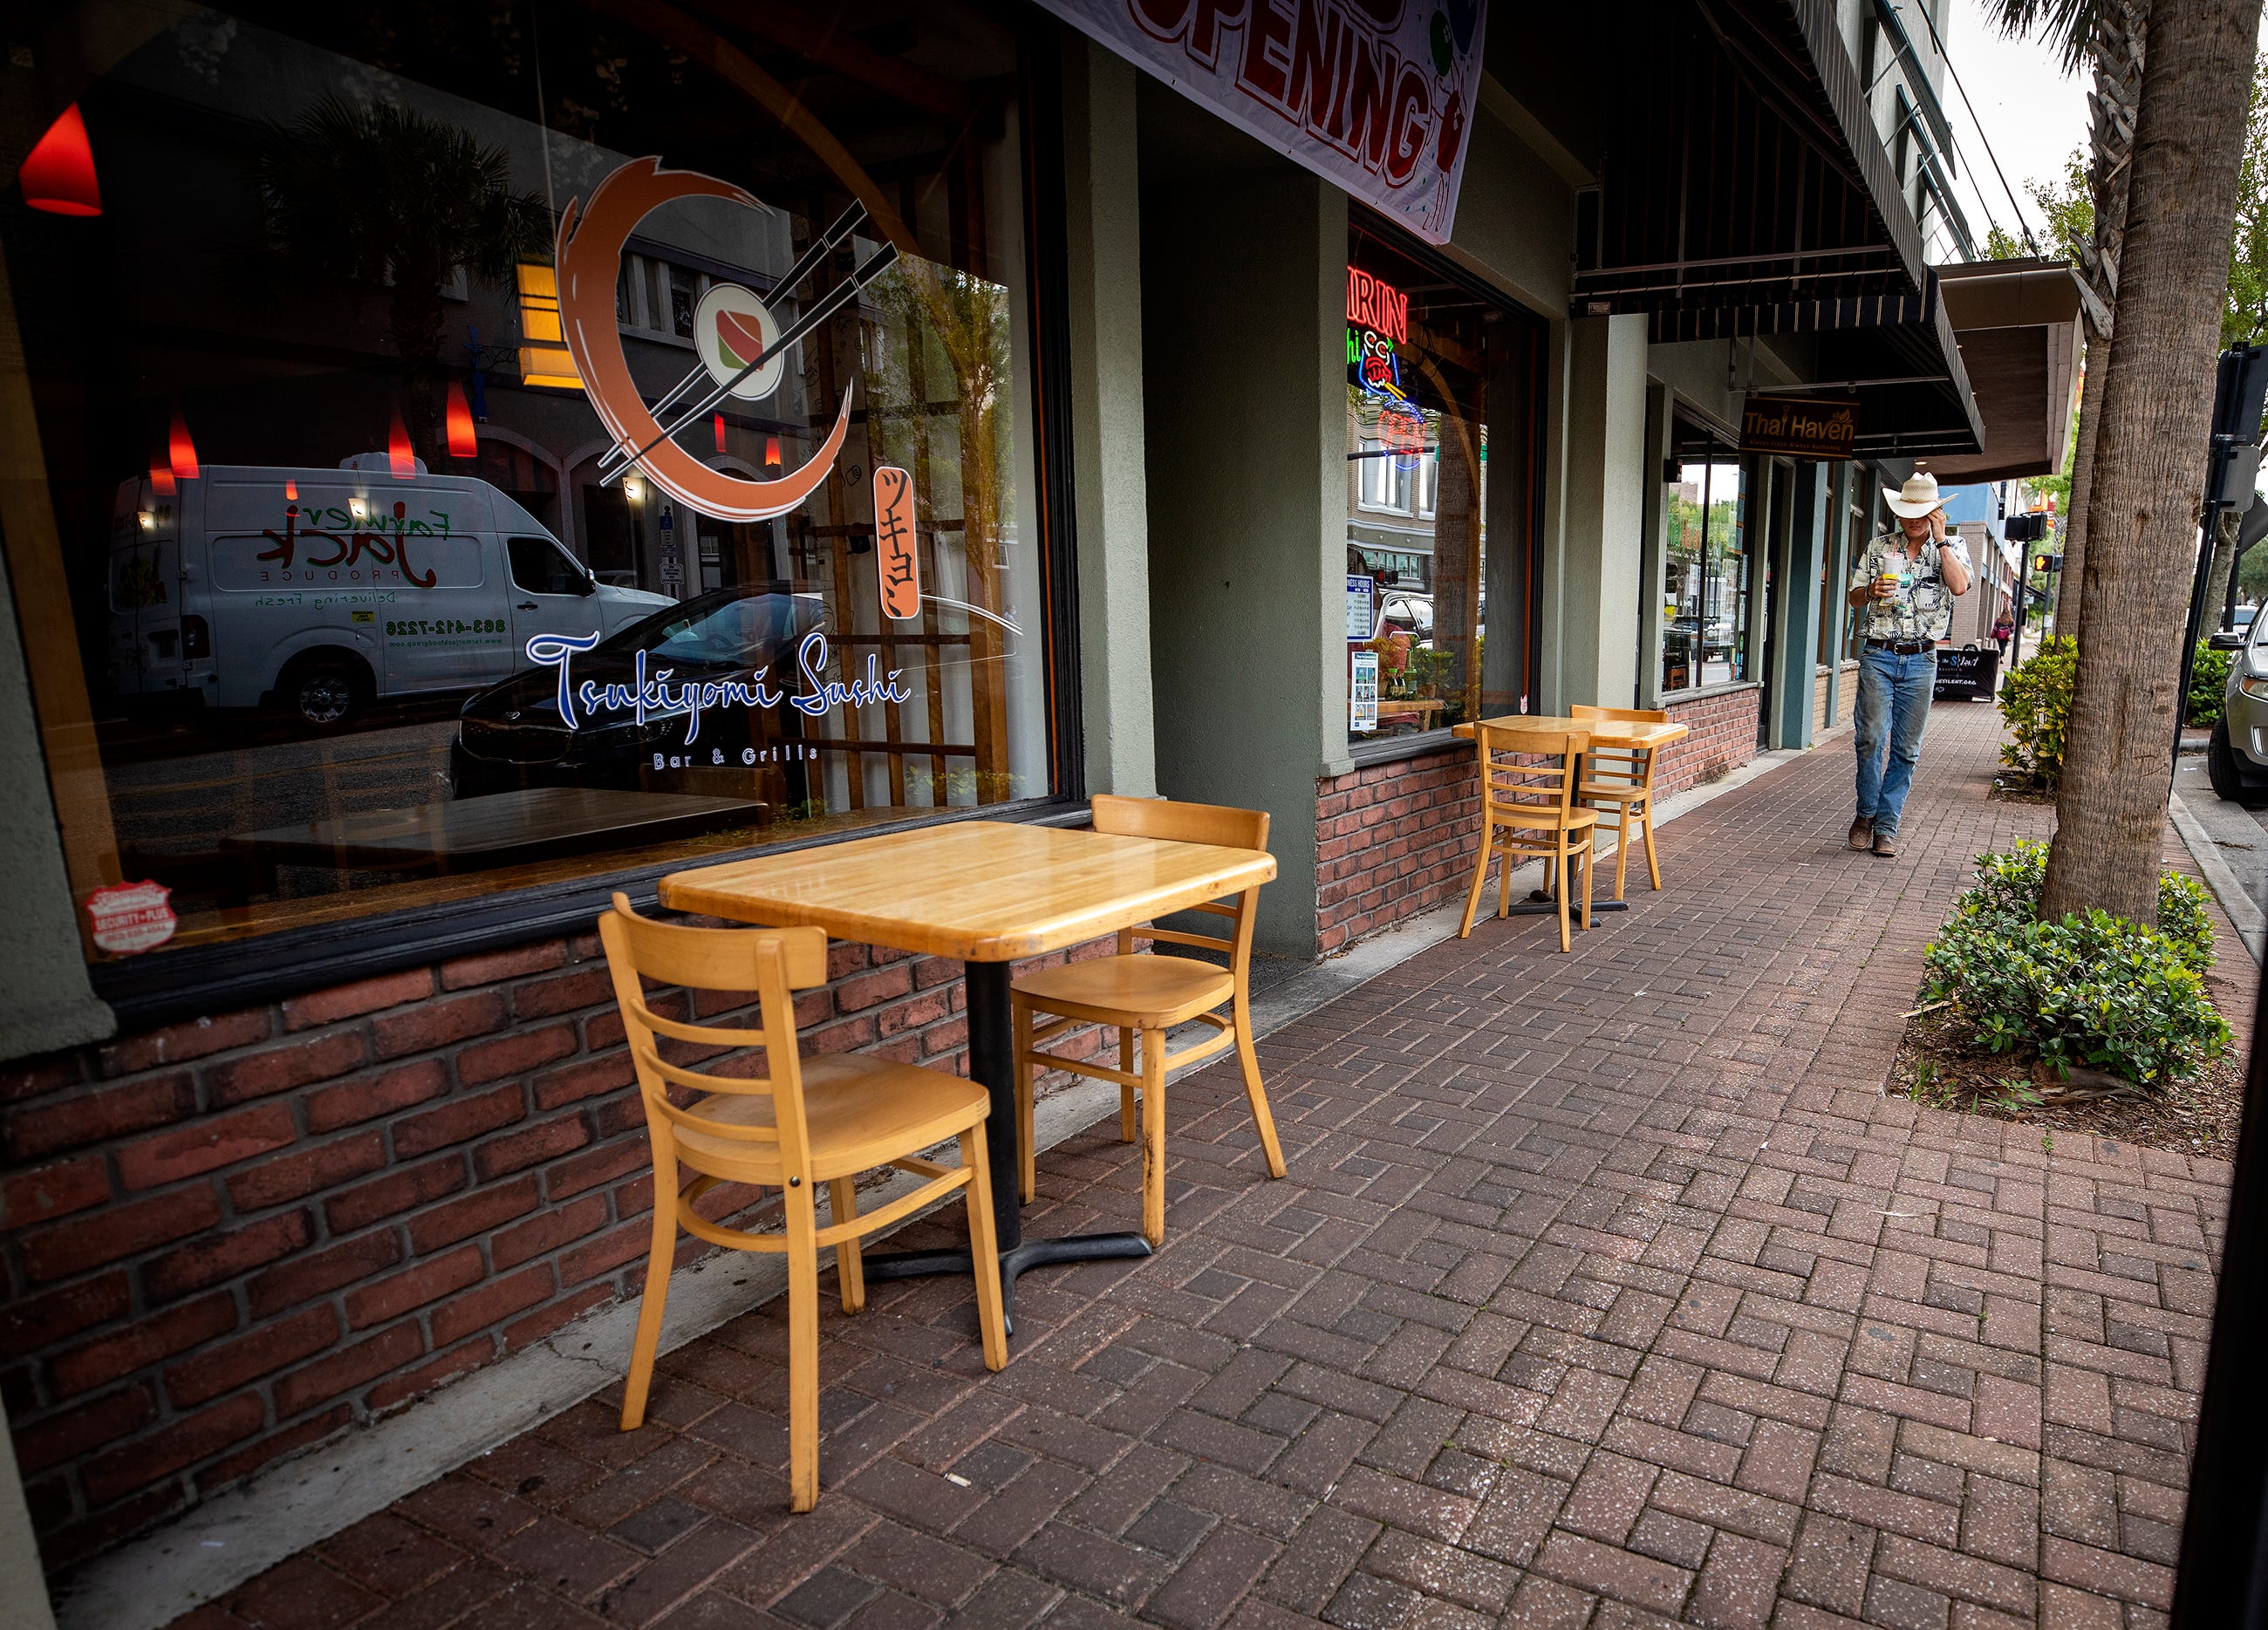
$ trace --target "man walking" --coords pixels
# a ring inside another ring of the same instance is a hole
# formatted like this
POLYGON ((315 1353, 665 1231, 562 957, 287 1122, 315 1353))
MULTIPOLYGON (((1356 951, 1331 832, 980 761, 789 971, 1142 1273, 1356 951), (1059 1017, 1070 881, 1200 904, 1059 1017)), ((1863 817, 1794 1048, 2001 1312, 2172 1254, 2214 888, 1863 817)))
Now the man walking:
POLYGON ((1895 856, 1898 823, 1920 750, 1933 691, 1937 644, 1948 635, 1953 600, 1970 587, 1970 561, 1958 535, 1948 536, 1935 477, 1919 472, 1884 496, 1899 526, 1872 540, 1854 564, 1849 598, 1853 610, 1862 613, 1865 646, 1861 656, 1854 732, 1857 753, 1857 813, 1847 837, 1850 848, 1895 856))

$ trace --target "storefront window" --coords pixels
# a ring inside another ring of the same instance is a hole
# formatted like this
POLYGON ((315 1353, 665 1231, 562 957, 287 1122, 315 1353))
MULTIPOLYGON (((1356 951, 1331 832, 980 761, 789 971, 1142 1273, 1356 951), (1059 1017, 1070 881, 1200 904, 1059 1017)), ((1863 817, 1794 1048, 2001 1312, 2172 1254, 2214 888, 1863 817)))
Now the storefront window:
POLYGON ((1020 39, 993 9, 953 0, 841 6, 811 39, 748 21, 562 7, 431 16, 412 27, 365 9, 247 5, 160 15, 126 0, 95 0, 71 27, 103 42, 102 70, 76 92, 92 151, 95 214, 4 204, 0 394, 18 465, 49 480, 11 483, 0 513, 77 892, 149 880, 161 903, 134 935, 89 934, 92 955, 194 945, 901 818, 1050 795, 1049 569, 1039 501, 1020 39))
POLYGON ((1750 587, 1746 474, 1732 450, 1681 421, 1677 443, 1678 478, 1664 495, 1667 522, 1660 690, 1668 693, 1747 679, 1750 587))
POLYGON ((1527 551, 1533 536, 1535 394, 1541 325, 1359 229, 1351 235, 1347 290, 1347 623, 1351 741, 1361 742, 1448 727, 1489 709, 1513 711, 1527 687, 1527 551), (1498 608, 1498 646, 1489 647, 1491 599, 1498 608))
MULTIPOLYGON (((1852 479, 1852 497, 1847 513, 1847 562, 1859 562, 1876 531, 1872 520, 1880 483, 1872 466, 1856 466, 1852 479)), ((1845 613, 1844 657, 1853 661, 1859 657, 1864 649, 1866 618, 1855 613, 1845 613)), ((1848 584, 1848 567, 1843 583, 1848 584)))

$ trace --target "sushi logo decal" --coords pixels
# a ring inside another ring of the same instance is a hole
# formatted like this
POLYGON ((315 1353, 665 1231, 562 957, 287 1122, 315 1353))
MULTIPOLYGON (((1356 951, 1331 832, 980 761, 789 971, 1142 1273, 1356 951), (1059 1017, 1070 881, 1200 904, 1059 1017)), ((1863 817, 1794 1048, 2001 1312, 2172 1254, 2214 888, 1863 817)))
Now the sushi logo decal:
MULTIPOLYGON (((727 398, 750 402, 771 395, 783 378, 787 345, 834 312, 895 257, 887 247, 784 331, 762 297, 737 284, 715 284, 696 308, 696 335, 702 365, 651 407, 632 378, 617 326, 615 299, 623 248, 641 221, 656 208, 677 200, 708 196, 760 209, 760 201, 739 187, 697 173, 664 169, 656 157, 626 162, 561 214, 556 247, 563 336, 593 407, 615 444, 605 460, 610 481, 635 467, 671 497, 704 516, 741 523, 768 519, 797 508, 828 478, 844 444, 852 409, 851 393, 845 391, 832 429, 802 467, 774 480, 747 480, 710 467, 673 437, 727 398)), ((850 231, 839 222, 775 288, 775 297, 785 297, 850 231)))

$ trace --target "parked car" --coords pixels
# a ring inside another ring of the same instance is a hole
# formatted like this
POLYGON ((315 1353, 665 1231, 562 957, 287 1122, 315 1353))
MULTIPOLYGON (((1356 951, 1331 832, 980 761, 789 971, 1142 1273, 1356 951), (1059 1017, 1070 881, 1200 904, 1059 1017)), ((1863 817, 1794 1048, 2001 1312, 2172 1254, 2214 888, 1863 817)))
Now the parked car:
POLYGON ((1431 648, 1434 635, 1434 609, 1432 596, 1406 591, 1388 590, 1381 596, 1379 620, 1382 629, 1411 634, 1419 647, 1431 648))
POLYGON ((2268 806, 2268 623, 2253 618, 2243 631, 2216 634, 2210 642, 2213 648, 2233 652, 2225 693, 2223 716, 2213 727, 2206 752, 2207 772, 2215 794, 2250 809, 2268 806))
POLYGON ((504 492, 477 478, 415 472, 398 477, 364 457, 340 467, 210 466, 161 496, 148 477, 123 481, 115 493, 110 546, 111 612, 107 672, 111 692, 127 707, 187 698, 203 708, 247 709, 272 701, 318 729, 337 728, 372 701, 483 687, 526 664, 526 640, 541 633, 614 633, 673 600, 598 582, 534 517, 504 492))
POLYGON ((481 691, 464 704, 451 755, 452 792, 460 798, 538 785, 650 789, 697 768, 739 769, 793 760, 800 720, 786 699, 811 688, 798 666, 799 648, 806 637, 826 628, 822 598, 770 588, 729 587, 657 612, 583 651, 551 650, 549 662, 481 691), (755 699, 761 685, 770 705, 755 699))

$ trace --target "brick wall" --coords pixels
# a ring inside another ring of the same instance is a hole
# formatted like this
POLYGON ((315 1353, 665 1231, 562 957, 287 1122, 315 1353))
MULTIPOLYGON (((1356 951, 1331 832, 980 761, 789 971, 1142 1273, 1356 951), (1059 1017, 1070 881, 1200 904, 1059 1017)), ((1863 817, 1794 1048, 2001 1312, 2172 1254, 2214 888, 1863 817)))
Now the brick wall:
POLYGON ((1664 797, 1715 779, 1756 757, 1762 687, 1753 684, 1681 702, 1673 699, 1664 703, 1670 719, 1689 725, 1691 733, 1656 771, 1656 797, 1664 797))
POLYGON ((1468 887, 1478 841, 1479 804, 1476 749, 1468 742, 1441 751, 1361 768, 1317 782, 1318 937, 1324 955, 1331 954, 1373 931, 1445 904, 1468 887))
MULTIPOLYGON (((51 1570, 85 1558, 291 1451, 400 1407, 446 1380, 539 1340, 573 1317, 641 1289, 652 1195, 650 1148, 602 954, 593 935, 415 969, 0 1068, 0 1381, 44 1558, 51 1570)), ((798 999, 806 1052, 865 1051, 965 1073, 965 1001, 958 963, 839 943, 830 949, 830 983, 798 999)), ((747 1209, 759 1193, 719 1188, 702 1202, 711 1215, 747 1209)), ((700 1017, 720 1017, 733 999, 710 996, 700 1017)), ((711 1249, 686 1240, 681 1264, 711 1249)))

